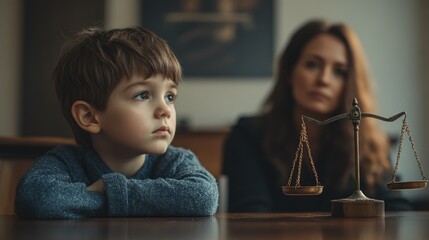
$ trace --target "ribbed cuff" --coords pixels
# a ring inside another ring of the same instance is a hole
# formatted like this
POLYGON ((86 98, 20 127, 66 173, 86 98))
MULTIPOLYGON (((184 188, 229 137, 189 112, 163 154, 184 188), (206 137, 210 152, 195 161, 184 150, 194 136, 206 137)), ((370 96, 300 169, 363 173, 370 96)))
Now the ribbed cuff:
POLYGON ((108 215, 114 217, 123 217, 128 216, 128 198, 127 179, 124 175, 117 173, 110 173, 102 176, 103 181, 104 181, 107 199, 108 211, 108 215))

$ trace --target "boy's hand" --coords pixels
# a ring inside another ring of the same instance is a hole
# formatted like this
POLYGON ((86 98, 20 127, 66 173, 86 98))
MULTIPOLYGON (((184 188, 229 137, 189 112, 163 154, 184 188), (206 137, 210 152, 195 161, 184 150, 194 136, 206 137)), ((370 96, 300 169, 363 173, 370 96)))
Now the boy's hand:
POLYGON ((104 193, 105 189, 105 187, 104 183, 102 179, 100 179, 98 180, 92 184, 88 186, 87 185, 87 190, 90 191, 92 191, 104 193))

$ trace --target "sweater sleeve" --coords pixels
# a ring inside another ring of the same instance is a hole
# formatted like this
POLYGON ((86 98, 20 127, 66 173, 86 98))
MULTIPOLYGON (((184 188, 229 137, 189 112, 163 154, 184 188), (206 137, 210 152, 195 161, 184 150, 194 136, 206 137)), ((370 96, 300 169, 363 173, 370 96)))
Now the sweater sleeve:
POLYGON ((133 178, 129 179, 119 173, 112 173, 106 174, 102 177, 106 187, 106 193, 109 212, 109 216, 205 216, 214 214, 217 208, 218 196, 218 191, 216 182, 213 176, 202 167, 194 154, 189 151, 176 149, 173 153, 168 153, 160 161, 154 171, 154 177, 149 179, 137 179, 133 178))
POLYGON ((272 199, 264 165, 262 163, 264 159, 261 148, 262 148, 260 139, 262 134, 257 133, 261 130, 259 125, 254 123, 252 118, 241 118, 231 131, 224 144, 223 159, 223 168, 222 173, 228 176, 229 185, 228 187, 229 191, 228 210, 231 212, 268 212, 272 211, 272 199))
POLYGON ((85 182, 72 182, 71 178, 72 174, 70 167, 54 155, 46 154, 37 161, 30 170, 20 181, 17 187, 15 202, 15 211, 18 216, 28 218, 80 218, 96 216, 103 216, 106 207, 104 194, 93 192, 88 192, 85 182))

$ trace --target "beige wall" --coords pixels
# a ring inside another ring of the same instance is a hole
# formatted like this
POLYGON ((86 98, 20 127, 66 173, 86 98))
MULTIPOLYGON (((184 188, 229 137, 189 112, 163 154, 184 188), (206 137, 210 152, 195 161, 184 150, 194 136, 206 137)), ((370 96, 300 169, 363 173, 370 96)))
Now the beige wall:
POLYGON ((124 27, 131 26, 139 24, 140 12, 140 0, 105 0, 106 5, 105 12, 105 27, 109 29, 119 27, 124 27))
POLYGON ((21 33, 21 2, 13 0, 0 0, 0 135, 19 135, 19 102, 20 79, 21 33))
MULTIPOLYGON (((424 97, 422 105, 421 103, 422 108, 424 128, 423 135, 424 136, 423 141, 424 145, 422 146, 426 148, 429 142, 429 110, 426 104, 429 103, 429 93, 428 95, 429 87, 429 29, 429 1, 425 0, 421 0, 422 4, 422 21, 421 30, 423 34, 422 42, 423 54, 423 60, 422 65, 424 72, 420 82, 422 87, 421 86, 421 91, 424 97)), ((429 151, 426 149, 426 158, 428 158, 429 151)))

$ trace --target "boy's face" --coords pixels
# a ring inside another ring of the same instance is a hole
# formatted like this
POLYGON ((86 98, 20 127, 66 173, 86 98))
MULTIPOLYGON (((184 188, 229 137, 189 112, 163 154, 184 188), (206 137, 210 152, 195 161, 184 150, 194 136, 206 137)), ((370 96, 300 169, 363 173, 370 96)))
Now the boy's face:
POLYGON ((109 97, 105 111, 97 113, 101 129, 101 135, 103 143, 110 151, 114 150, 118 154, 143 154, 147 153, 156 154, 160 154, 164 153, 174 137, 176 126, 176 113, 174 104, 177 93, 177 87, 172 80, 163 78, 165 77, 158 74, 146 79, 140 76, 135 76, 131 79, 121 80, 109 97))

